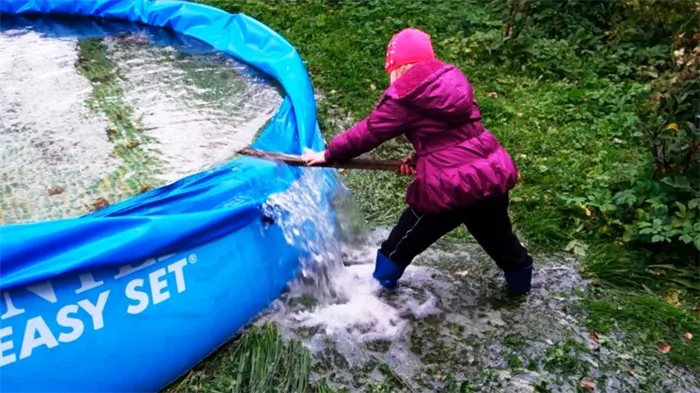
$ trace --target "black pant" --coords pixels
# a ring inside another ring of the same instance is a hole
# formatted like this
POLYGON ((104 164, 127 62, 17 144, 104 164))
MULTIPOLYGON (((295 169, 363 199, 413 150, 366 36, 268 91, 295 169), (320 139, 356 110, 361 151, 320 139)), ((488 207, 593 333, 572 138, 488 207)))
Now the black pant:
POLYGON ((476 203, 458 211, 452 211, 435 214, 425 214, 410 208, 406 209, 391 232, 387 240, 382 243, 380 251, 391 260, 400 265, 407 266, 412 262, 414 258, 447 233, 464 224, 472 235, 480 245, 502 270, 507 271, 527 267, 532 264, 532 258, 513 232, 508 212, 509 198, 506 196, 492 197, 476 203))

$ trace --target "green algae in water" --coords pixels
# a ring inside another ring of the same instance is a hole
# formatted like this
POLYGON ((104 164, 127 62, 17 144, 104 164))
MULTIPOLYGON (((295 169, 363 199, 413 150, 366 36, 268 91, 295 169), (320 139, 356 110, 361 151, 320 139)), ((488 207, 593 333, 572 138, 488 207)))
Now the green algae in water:
MULTIPOLYGON (((0 224, 19 223, 79 216, 206 169, 230 159, 238 149, 249 144, 258 132, 272 117, 283 100, 280 91, 260 74, 200 43, 150 28, 122 25, 127 32, 99 37, 61 36, 34 28, 29 20, 4 18, 0 44, 3 55, 0 59, 0 106, 4 114, 0 119, 1 195, 0 224)), ((66 31, 80 31, 81 24, 90 22, 52 20, 66 31)))

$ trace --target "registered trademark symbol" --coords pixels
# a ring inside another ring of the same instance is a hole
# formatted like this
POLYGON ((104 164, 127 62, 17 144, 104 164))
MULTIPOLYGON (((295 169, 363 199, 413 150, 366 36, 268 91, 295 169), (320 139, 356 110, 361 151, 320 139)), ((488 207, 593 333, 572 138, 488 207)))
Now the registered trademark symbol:
POLYGON ((189 254, 188 260, 190 264, 195 264, 197 261, 197 256, 195 254, 191 254, 190 256, 189 254))

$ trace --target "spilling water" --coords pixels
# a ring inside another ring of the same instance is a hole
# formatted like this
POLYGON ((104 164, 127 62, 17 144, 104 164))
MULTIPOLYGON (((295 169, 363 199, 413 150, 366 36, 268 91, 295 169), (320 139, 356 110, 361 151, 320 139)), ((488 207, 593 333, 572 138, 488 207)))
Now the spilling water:
POLYGON ((286 337, 301 340, 313 353, 315 376, 352 391, 467 392, 576 392, 583 378, 598 380, 597 391, 618 392, 700 392, 700 385, 694 375, 681 368, 670 366, 651 351, 626 346, 622 337, 601 337, 598 343, 592 341, 584 324, 585 313, 579 300, 588 283, 578 275, 578 261, 565 257, 537 258, 532 294, 524 299, 508 299, 503 292, 502 275, 493 262, 476 245, 440 243, 429 249, 407 269, 397 293, 385 294, 371 277, 376 249, 388 229, 370 230, 363 223, 362 216, 347 190, 342 188, 336 200, 337 224, 326 212, 317 209, 323 200, 320 183, 326 181, 318 170, 306 170, 299 182, 289 190, 270 198, 269 207, 275 210, 289 241, 309 253, 304 274, 257 322, 275 321, 281 326, 286 337), (314 234, 307 231, 311 221, 321 230, 314 234))
POLYGON ((3 16, 0 38, 0 135, 1 223, 15 223, 75 216, 179 179, 223 162, 252 141, 257 131, 272 117, 282 100, 279 91, 251 69, 194 40, 160 30, 108 22, 95 23, 87 20, 29 20, 3 16))

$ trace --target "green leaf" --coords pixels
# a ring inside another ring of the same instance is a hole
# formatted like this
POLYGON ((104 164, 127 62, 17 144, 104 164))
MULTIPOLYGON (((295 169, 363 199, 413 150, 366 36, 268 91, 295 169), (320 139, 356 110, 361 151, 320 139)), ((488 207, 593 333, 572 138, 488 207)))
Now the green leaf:
POLYGON ((630 228, 626 228, 625 233, 624 231, 623 236, 622 238, 623 242, 628 243, 632 240, 632 232, 630 228))
POLYGON ((684 204, 680 202, 676 202, 676 204, 680 211, 683 215, 684 216, 687 210, 685 205, 684 204))
POLYGON ((683 234, 679 239, 686 244, 689 244, 693 242, 693 238, 689 235, 687 234, 683 234))
POLYGON ((633 205, 637 202, 637 197, 634 193, 634 190, 626 190, 619 192, 613 197, 617 204, 625 204, 629 207, 633 205))
POLYGON ((690 209, 694 209, 700 207, 700 198, 696 198, 691 200, 688 202, 688 208, 690 209))
POLYGON ((684 286, 691 289, 696 290, 700 289, 700 283, 696 282, 692 282, 692 281, 680 278, 668 278, 669 280, 684 286))
POLYGON ((564 250, 568 252, 569 251, 570 251, 577 245, 578 241, 576 240, 571 240, 566 246, 564 250))
POLYGON ((677 176, 673 177, 667 177, 661 180, 661 182, 675 188, 682 190, 688 191, 692 191, 688 178, 681 176, 677 176))
POLYGON ((655 295, 655 293, 649 288, 644 284, 642 283, 641 285, 646 292, 650 295, 655 295))
POLYGON ((586 251, 587 247, 584 245, 577 245, 574 249, 573 251, 576 256, 583 257, 586 255, 586 251))
POLYGON ((651 240, 653 242, 651 243, 656 243, 663 242, 668 240, 670 240, 665 237, 660 235, 654 235, 651 240))
POLYGON ((697 276, 700 271, 696 268, 683 268, 673 265, 666 265, 660 264, 662 265, 650 265, 646 267, 652 268, 656 268, 663 269, 672 270, 685 276, 693 277, 697 276))

